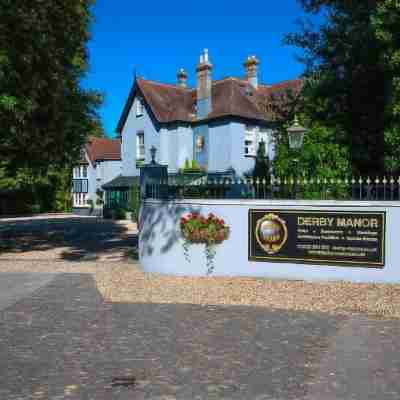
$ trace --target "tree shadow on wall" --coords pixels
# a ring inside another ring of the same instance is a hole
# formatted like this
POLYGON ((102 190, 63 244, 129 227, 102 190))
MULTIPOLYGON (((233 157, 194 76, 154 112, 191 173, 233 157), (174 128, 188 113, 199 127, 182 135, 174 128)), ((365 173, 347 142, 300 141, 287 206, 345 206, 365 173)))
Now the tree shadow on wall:
POLYGON ((187 213, 200 212, 200 207, 196 207, 186 204, 177 204, 170 202, 161 202, 163 203, 152 204, 148 203, 142 210, 140 221, 140 256, 151 256, 154 252, 156 247, 164 254, 168 252, 180 238, 179 223, 181 216, 187 213), (154 241, 161 237, 162 243, 158 243, 155 248, 154 241))

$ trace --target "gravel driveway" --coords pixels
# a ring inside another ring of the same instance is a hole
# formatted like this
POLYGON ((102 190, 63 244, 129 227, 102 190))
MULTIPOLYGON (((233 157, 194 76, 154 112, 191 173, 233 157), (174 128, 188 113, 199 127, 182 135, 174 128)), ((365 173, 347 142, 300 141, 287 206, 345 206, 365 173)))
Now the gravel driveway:
POLYGON ((85 217, 67 214, 63 215, 48 215, 33 217, 0 219, 0 259, 19 260, 67 260, 71 261, 82 260, 120 261, 126 258, 127 252, 137 246, 137 238, 136 225, 127 221, 117 221, 105 220, 95 217, 85 217))

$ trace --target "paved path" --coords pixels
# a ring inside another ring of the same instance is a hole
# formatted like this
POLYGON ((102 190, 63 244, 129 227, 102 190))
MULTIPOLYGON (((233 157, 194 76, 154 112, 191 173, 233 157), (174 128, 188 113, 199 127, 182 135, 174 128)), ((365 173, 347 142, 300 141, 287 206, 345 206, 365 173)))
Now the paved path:
POLYGON ((177 305, 172 304, 104 303, 91 275, 77 273, 33 276, 1 273, 2 290, 9 293, 8 298, 3 297, 0 318, 0 398, 9 400, 32 399, 88 399, 105 400, 150 399, 154 400, 191 399, 231 399, 281 400, 301 399, 310 400, 363 399, 396 400, 400 398, 400 321, 373 320, 360 317, 346 318, 314 313, 277 311, 257 307, 177 305), (128 387, 113 384, 113 377, 135 377, 135 385, 128 387), (16 292, 28 282, 33 284, 22 299, 16 292))
POLYGON ((33 292, 49 283, 55 276, 55 274, 35 273, 0 273, 0 310, 4 309, 21 299, 28 296, 33 292))

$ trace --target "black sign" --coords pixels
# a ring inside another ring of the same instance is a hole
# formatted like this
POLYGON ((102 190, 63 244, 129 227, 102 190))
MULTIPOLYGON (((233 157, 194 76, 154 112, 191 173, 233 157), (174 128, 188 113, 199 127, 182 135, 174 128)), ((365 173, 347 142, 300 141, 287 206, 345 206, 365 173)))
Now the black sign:
POLYGON ((385 212, 327 211, 279 210, 261 210, 249 210, 249 261, 264 261, 343 265, 343 266, 383 268, 385 260, 385 212))

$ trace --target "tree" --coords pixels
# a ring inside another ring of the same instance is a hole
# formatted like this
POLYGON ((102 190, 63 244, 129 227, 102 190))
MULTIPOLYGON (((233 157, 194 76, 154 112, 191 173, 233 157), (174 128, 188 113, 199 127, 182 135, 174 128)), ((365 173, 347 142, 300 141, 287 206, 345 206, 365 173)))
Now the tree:
POLYGON ((254 179, 258 179, 262 182, 264 179, 268 184, 270 180, 269 161, 268 157, 266 154, 266 148, 265 143, 264 141, 260 141, 257 151, 256 157, 255 160, 255 166, 253 172, 253 177, 254 179))
POLYGON ((309 179, 311 178, 328 179, 326 180, 350 178, 349 174, 351 171, 349 160, 349 152, 346 147, 336 142, 335 131, 331 128, 327 128, 317 122, 313 122, 308 127, 304 139, 304 143, 302 149, 297 153, 298 163, 297 165, 298 171, 293 171, 293 163, 294 155, 289 147, 287 131, 288 124, 282 125, 276 138, 276 155, 274 161, 274 172, 277 177, 290 177, 302 175, 309 179))
POLYGON ((389 173, 400 173, 400 155, 398 150, 400 146, 400 32, 399 28, 400 24, 400 2, 396 0, 386 0, 379 3, 375 12, 371 19, 375 32, 377 38, 384 50, 382 53, 382 62, 385 66, 387 76, 391 77, 391 84, 387 93, 388 99, 386 106, 386 113, 388 122, 385 128, 385 166, 389 173))
POLYGON ((313 120, 332 130, 335 142, 349 148, 353 169, 356 173, 376 175, 384 172, 385 144, 385 128, 392 123, 393 112, 393 95, 396 91, 396 81, 394 72, 388 57, 388 48, 393 48, 392 55, 397 54, 398 42, 391 36, 388 44, 379 32, 386 37, 382 32, 395 32, 399 17, 398 2, 389 0, 381 2, 377 1, 319 0, 299 0, 305 10, 310 14, 324 12, 326 22, 316 30, 309 22, 303 22, 300 32, 288 34, 283 41, 287 44, 297 46, 303 50, 303 54, 300 58, 306 68, 305 75, 306 79, 303 92, 304 100, 303 111, 313 120), (389 17, 389 22, 382 22, 393 10, 397 15, 389 17))
POLYGON ((88 31, 91 20, 90 7, 95 0, 0 0, 0 159, 7 162, 8 175, 15 175, 20 168, 28 168, 34 176, 39 176, 47 173, 49 166, 67 166, 79 157, 80 150, 94 127, 98 126, 99 120, 97 109, 103 100, 99 92, 83 90, 80 86, 80 81, 86 73, 88 64, 88 56, 86 45, 89 35, 88 31))

